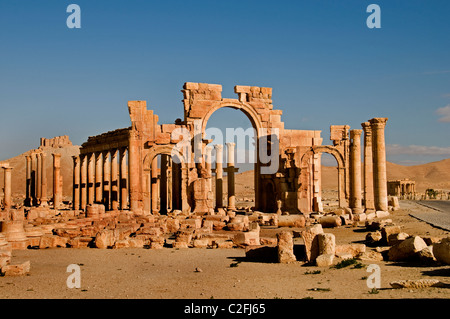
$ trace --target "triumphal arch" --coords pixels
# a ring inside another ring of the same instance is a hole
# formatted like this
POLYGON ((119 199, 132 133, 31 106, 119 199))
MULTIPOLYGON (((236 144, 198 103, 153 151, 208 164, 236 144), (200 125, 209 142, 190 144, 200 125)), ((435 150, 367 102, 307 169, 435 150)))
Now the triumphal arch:
POLYGON ((147 109, 146 101, 128 101, 128 108, 132 126, 90 137, 82 145, 79 156, 74 157, 74 209, 85 209, 88 204, 103 203, 108 210, 125 209, 144 214, 157 214, 177 210, 188 213, 204 214, 236 209, 235 176, 237 171, 235 160, 235 143, 218 144, 207 138, 205 132, 208 119, 218 109, 228 107, 242 111, 249 119, 255 132, 254 141, 256 152, 254 167, 255 210, 271 213, 277 212, 303 213, 321 210, 321 153, 329 153, 336 159, 339 185, 339 206, 351 208, 355 212, 373 209, 387 210, 386 177, 384 139, 384 128, 387 118, 375 118, 362 124, 363 130, 350 130, 349 125, 332 125, 330 131, 333 145, 322 145, 321 131, 286 129, 282 117, 282 110, 274 108, 272 101, 272 88, 249 86, 235 86, 234 90, 237 95, 236 99, 222 98, 222 85, 188 82, 182 86, 184 117, 169 124, 160 124, 154 111, 147 109), (361 137, 364 130, 364 145, 361 147, 361 137), (364 154, 364 168, 361 160, 362 150, 364 154))

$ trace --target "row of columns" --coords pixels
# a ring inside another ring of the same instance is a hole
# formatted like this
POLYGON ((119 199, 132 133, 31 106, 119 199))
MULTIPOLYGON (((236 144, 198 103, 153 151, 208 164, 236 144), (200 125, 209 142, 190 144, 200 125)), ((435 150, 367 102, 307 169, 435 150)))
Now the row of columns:
POLYGON ((366 210, 379 210, 388 211, 387 186, 386 163, 385 133, 384 132, 387 118, 374 118, 367 122, 361 123, 363 130, 350 130, 350 137, 352 141, 350 147, 350 199, 349 204, 350 208, 357 213, 363 211, 362 198, 362 179, 364 182, 364 206, 366 210), (364 130, 364 179, 361 178, 361 135, 364 130))
MULTIPOLYGON (((225 207, 223 201, 223 171, 227 171, 227 193, 228 199, 227 206, 227 210, 236 210, 235 183, 235 175, 238 171, 238 168, 235 167, 235 143, 231 143, 226 143, 227 149, 227 166, 225 170, 223 167, 223 145, 219 144, 214 145, 216 156, 215 179, 215 186, 216 209, 225 207)), ((212 148, 207 148, 206 157, 207 159, 211 159, 211 152, 212 148)), ((210 176, 212 171, 210 163, 207 163, 206 167, 210 176)))
MULTIPOLYGON (((47 187, 48 187, 47 178, 47 155, 43 152, 36 152, 26 156, 26 193, 25 206, 37 206, 44 207, 48 206, 47 187)), ((54 153, 52 154, 53 160, 53 201, 55 209, 59 209, 62 204, 62 186, 61 163, 61 154, 54 153)))
POLYGON ((127 183, 128 179, 127 148, 122 148, 73 156, 74 165, 73 188, 73 208, 78 209, 85 210, 87 205, 98 203, 104 204, 107 210, 127 209, 128 205, 128 187, 127 183))

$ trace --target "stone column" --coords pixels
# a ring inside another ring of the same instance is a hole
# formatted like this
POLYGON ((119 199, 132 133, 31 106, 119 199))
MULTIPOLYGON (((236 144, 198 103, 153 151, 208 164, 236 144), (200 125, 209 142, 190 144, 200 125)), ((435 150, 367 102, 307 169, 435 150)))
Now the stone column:
POLYGON ((41 200, 42 181, 41 177, 42 167, 42 159, 40 153, 36 153, 36 205, 39 205, 41 200))
POLYGON ((95 202, 98 203, 102 203, 103 201, 103 156, 102 152, 99 152, 95 153, 95 202))
POLYGON ((111 206, 112 210, 118 210, 119 208, 118 195, 118 182, 119 184, 118 175, 118 155, 119 151, 116 149, 112 151, 111 156, 111 206))
POLYGON ((5 166, 3 167, 4 171, 4 208, 6 209, 10 208, 12 204, 11 195, 11 175, 12 167, 7 167, 5 166))
POLYGON ((32 168, 31 161, 31 155, 27 155, 26 158, 26 197, 24 203, 24 205, 29 207, 30 206, 32 205, 31 188, 31 180, 32 182, 31 173, 32 168))
POLYGON ((216 154, 215 175, 215 183, 216 201, 216 205, 215 209, 217 210, 219 208, 223 208, 223 145, 218 144, 214 145, 214 146, 216 154))
POLYGON ((92 205, 94 203, 95 197, 95 153, 92 153, 88 155, 88 188, 87 186, 88 192, 88 205, 92 205))
POLYGON ((205 168, 207 172, 208 178, 208 183, 209 189, 211 192, 212 188, 212 146, 208 145, 206 146, 205 147, 205 168))
POLYGON ((386 165, 385 133, 384 132, 387 120, 387 118, 374 118, 370 120, 373 137, 372 141, 373 159, 374 183, 374 201, 376 210, 387 211, 388 209, 387 188, 386 165))
POLYGON ((81 181, 80 188, 81 192, 80 201, 80 207, 82 210, 86 210, 87 202, 87 190, 88 186, 87 175, 88 158, 86 154, 82 155, 80 155, 81 161, 81 181))
POLYGON ((127 170, 127 168, 128 170, 126 157, 127 153, 126 154, 127 149, 122 147, 119 151, 120 181, 120 207, 122 211, 128 207, 128 192, 127 181, 129 176, 127 170))
POLYGON ((228 199, 228 203, 227 210, 234 210, 236 209, 235 204, 235 169, 234 165, 235 143, 226 143, 227 147, 227 179, 228 183, 227 187, 228 199))
POLYGON ((369 122, 361 123, 364 133, 364 192, 364 196, 365 210, 369 212, 375 210, 374 200, 373 177, 373 166, 372 143, 372 135, 371 126, 369 122))
POLYGON ((110 191, 111 185, 110 178, 111 174, 110 155, 110 151, 105 151, 103 154, 103 189, 102 202, 105 206, 105 210, 109 210, 110 208, 110 191))
POLYGON ((157 156, 155 156, 152 161, 151 166, 151 204, 152 214, 157 214, 159 213, 158 208, 158 173, 157 156))
POLYGON ((79 210, 80 208, 80 187, 81 189, 80 181, 80 177, 81 171, 80 167, 81 165, 80 160, 80 156, 73 156, 73 162, 74 166, 73 171, 73 201, 72 199, 73 205, 73 209, 75 210, 79 210))
POLYGON ((168 197, 167 190, 168 189, 167 184, 167 174, 168 166, 167 155, 161 155, 160 174, 160 213, 162 214, 166 214, 167 212, 167 201, 168 197))
POLYGON ((355 129, 350 131, 350 137, 352 141, 350 148, 350 203, 349 207, 352 209, 353 213, 361 213, 362 211, 361 180, 361 138, 362 130, 355 129))
POLYGON ((41 161, 41 175, 40 173, 41 179, 41 195, 40 206, 44 207, 48 206, 47 189, 47 181, 46 162, 46 155, 44 152, 40 153, 41 161))
POLYGON ((31 203, 32 206, 37 206, 37 158, 36 153, 32 152, 34 153, 31 153, 31 182, 30 189, 32 202, 31 203))
POLYGON ((141 150, 143 143, 139 133, 134 130, 130 130, 129 133, 128 160, 128 168, 129 166, 128 175, 129 201, 130 210, 136 213, 141 213, 143 207, 142 202, 142 197, 141 180, 143 168, 143 164, 141 150))
POLYGON ((62 193, 61 172, 61 154, 53 153, 53 197, 54 209, 58 209, 61 207, 62 201, 62 193))

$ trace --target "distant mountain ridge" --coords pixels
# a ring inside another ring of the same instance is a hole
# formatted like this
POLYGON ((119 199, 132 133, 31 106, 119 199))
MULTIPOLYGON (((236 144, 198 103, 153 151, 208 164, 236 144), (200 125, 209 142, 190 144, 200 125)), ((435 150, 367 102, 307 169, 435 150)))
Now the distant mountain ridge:
MULTIPOLYGON (((387 180, 396 180, 409 179, 416 182, 416 190, 419 192, 423 192, 428 188, 450 190, 450 158, 442 160, 419 165, 409 166, 405 166, 389 162, 387 162, 387 180)), ((337 189, 337 176, 336 167, 322 166, 322 189, 337 189)))

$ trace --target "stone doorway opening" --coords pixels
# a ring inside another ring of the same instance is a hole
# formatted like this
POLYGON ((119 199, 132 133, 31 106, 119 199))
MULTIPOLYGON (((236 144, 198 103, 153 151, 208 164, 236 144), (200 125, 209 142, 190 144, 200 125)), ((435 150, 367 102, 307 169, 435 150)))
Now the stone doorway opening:
POLYGON ((147 178, 149 185, 148 189, 150 194, 147 198, 145 206, 149 208, 153 214, 160 214, 164 215, 175 210, 182 210, 181 190, 182 170, 182 165, 176 158, 175 161, 171 155, 162 153, 163 154, 158 154, 154 157, 150 166, 149 173, 147 178))
POLYGON ((212 191, 216 195, 216 187, 222 186, 222 203, 218 202, 215 195, 214 207, 218 208, 220 206, 227 207, 229 203, 228 175, 227 170, 229 143, 234 143, 234 157, 235 169, 234 184, 235 204, 236 210, 241 210, 250 209, 255 207, 255 172, 257 156, 256 150, 257 148, 256 136, 257 136, 254 126, 245 113, 232 107, 223 107, 213 112, 207 122, 205 129, 205 137, 208 142, 208 146, 212 147, 212 168, 215 173, 212 179, 212 191), (215 145, 223 145, 222 159, 223 173, 222 183, 216 180, 217 174, 216 170, 217 156, 215 145))

